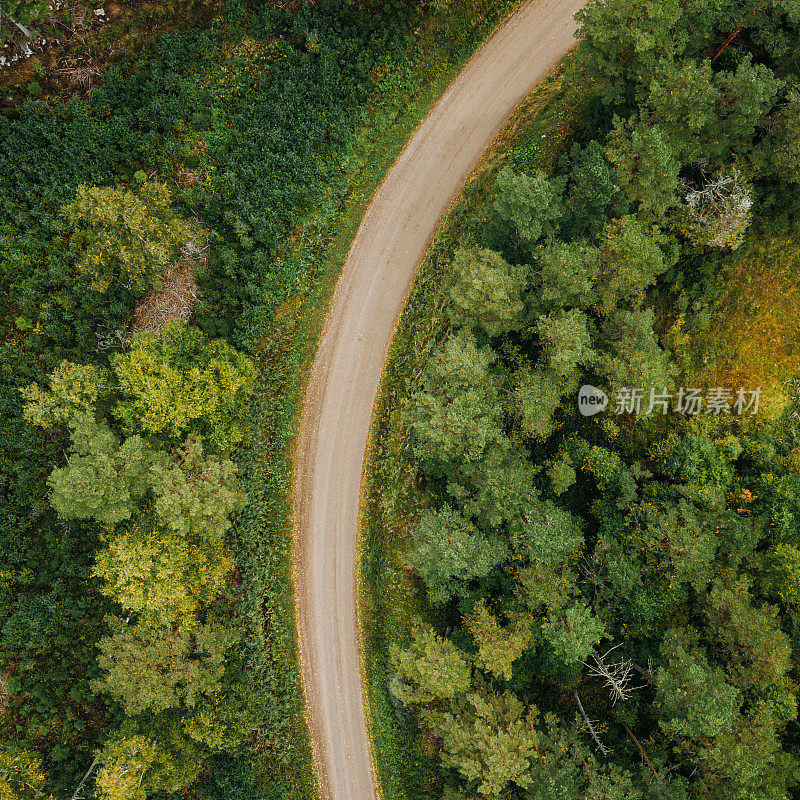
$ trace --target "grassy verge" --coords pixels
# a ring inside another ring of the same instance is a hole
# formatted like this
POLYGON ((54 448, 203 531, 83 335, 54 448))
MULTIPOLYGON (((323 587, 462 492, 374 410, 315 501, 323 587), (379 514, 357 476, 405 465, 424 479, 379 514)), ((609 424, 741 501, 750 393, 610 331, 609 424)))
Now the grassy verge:
POLYGON ((385 366, 370 437, 362 500, 360 596, 363 656, 366 668, 368 714, 379 779, 385 800, 425 800, 442 796, 433 756, 436 742, 424 739, 393 706, 388 689, 389 680, 388 655, 391 645, 407 643, 412 620, 434 614, 426 602, 423 589, 403 564, 409 525, 423 500, 416 490, 414 472, 402 454, 407 444, 402 419, 403 402, 435 342, 447 330, 443 290, 452 254, 457 247, 481 242, 495 177, 502 165, 511 163, 518 169, 552 169, 570 138, 580 127, 580 103, 562 90, 560 68, 539 86, 515 114, 482 159, 443 222, 420 269, 398 327, 385 366))
POLYGON ((260 673, 272 696, 281 698, 281 707, 269 708, 265 727, 272 733, 257 745, 256 771, 288 797, 301 798, 313 796, 312 761, 305 720, 298 664, 291 579, 292 468, 294 443, 306 380, 337 278, 373 194, 411 134, 480 43, 517 4, 517 0, 499 3, 476 0, 456 7, 447 16, 427 18, 407 68, 388 72, 379 79, 379 90, 343 165, 346 190, 335 204, 319 204, 298 227, 280 258, 309 265, 296 290, 273 314, 255 354, 260 367, 260 381, 251 413, 256 434, 241 461, 252 503, 241 521, 238 539, 238 561, 245 576, 245 611, 256 631, 263 616, 267 623, 258 649, 267 654, 260 673))

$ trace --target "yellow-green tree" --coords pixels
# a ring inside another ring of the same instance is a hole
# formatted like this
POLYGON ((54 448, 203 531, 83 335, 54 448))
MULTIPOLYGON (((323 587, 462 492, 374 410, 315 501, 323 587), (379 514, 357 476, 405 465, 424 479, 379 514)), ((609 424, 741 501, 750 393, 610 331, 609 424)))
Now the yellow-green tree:
POLYGON ((190 237, 189 225, 171 208, 172 193, 168 187, 155 181, 147 181, 136 192, 124 188, 79 186, 74 201, 61 210, 70 231, 70 245, 77 253, 76 267, 88 279, 97 291, 106 292, 114 281, 137 292, 143 292, 162 277, 179 249, 190 237))
POLYGON ((18 747, 10 743, 0 742, 0 800, 53 800, 52 796, 44 790, 45 778, 38 755, 18 747))
POLYGON ((135 335, 129 350, 112 356, 112 365, 118 381, 120 399, 113 412, 130 431, 163 438, 175 446, 192 433, 201 436, 207 452, 228 452, 244 438, 249 427, 247 409, 255 373, 252 362, 221 339, 210 340, 200 330, 182 323, 172 323, 164 328, 161 335, 145 332, 135 335))

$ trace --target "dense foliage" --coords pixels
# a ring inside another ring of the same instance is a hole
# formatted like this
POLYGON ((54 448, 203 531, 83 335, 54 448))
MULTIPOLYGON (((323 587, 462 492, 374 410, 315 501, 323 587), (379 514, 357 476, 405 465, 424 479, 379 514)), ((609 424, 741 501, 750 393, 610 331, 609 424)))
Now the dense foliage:
MULTIPOLYGON (((417 719, 440 763, 443 797, 552 800, 631 798, 741 800, 796 797, 800 780, 800 741, 797 736, 798 623, 798 399, 791 383, 756 417, 735 414, 734 393, 712 413, 664 414, 658 398, 692 385, 704 356, 691 348, 707 332, 709 302, 724 295, 737 248, 774 237, 793 249, 800 159, 796 136, 800 18, 794 3, 659 3, 591 2, 582 13, 581 45, 568 67, 567 84, 588 92, 584 123, 550 174, 526 168, 524 151, 497 175, 494 206, 476 239, 453 252, 447 282, 446 323, 401 410, 407 458, 424 502, 410 521, 405 561, 423 585, 429 611, 416 621, 410 642, 391 648, 392 693, 417 719), (586 419, 574 401, 581 383, 602 386, 613 397, 635 386, 645 390, 641 414, 628 407, 586 419)), ((780 270, 780 264, 763 261, 760 270, 780 270)))
MULTIPOLYGON (((327 3, 292 11, 230 3, 211 30, 193 29, 163 35, 154 47, 108 71, 90 96, 62 103, 28 102, 5 111, 0 118, 0 277, 3 301, 2 369, 0 635, 3 718, 0 791, 70 795, 95 759, 96 790, 108 798, 195 790, 207 796, 298 796, 280 772, 298 753, 289 729, 299 702, 292 653, 273 634, 292 622, 273 607, 270 589, 286 580, 265 536, 272 510, 264 501, 266 478, 281 466, 267 462, 240 480, 250 491, 246 501, 232 460, 247 463, 241 447, 251 431, 248 400, 255 378, 250 358, 280 305, 295 295, 314 264, 289 255, 287 244, 312 209, 322 217, 341 204, 348 187, 341 166, 383 77, 407 72, 419 10, 398 4, 370 9, 327 3), (131 312, 152 283, 154 289, 187 242, 208 257, 193 260, 201 295, 193 326, 129 338, 131 312), (255 730, 274 770, 267 780, 252 773, 249 734, 255 730)), ((258 369, 262 387, 281 367, 267 363, 258 369)))

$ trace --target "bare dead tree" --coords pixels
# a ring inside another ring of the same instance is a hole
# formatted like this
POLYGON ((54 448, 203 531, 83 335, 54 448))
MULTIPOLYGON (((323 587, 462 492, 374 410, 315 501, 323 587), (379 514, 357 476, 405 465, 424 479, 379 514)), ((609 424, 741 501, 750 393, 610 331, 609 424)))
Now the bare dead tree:
POLYGON ((711 247, 735 249, 741 243, 744 233, 750 222, 752 204, 752 192, 745 178, 737 168, 733 167, 728 171, 720 171, 700 188, 689 191, 685 198, 692 232, 698 241, 711 247))
POLYGON ((83 800, 85 796, 83 792, 86 783, 100 762, 100 755, 94 757, 94 759, 91 765, 73 794, 70 800, 83 800))
POLYGON ((605 756, 609 755, 612 751, 602 741, 599 736, 595 727, 597 723, 591 720, 586 713, 577 691, 575 691, 574 696, 580 713, 587 727, 587 729, 595 743, 599 751, 605 756))
POLYGON ((620 700, 624 701, 630 698, 634 692, 642 687, 631 685, 634 666, 630 660, 624 659, 614 662, 608 660, 608 655, 622 645, 616 645, 602 654, 592 653, 593 664, 583 662, 592 675, 603 679, 611 697, 613 705, 620 700))

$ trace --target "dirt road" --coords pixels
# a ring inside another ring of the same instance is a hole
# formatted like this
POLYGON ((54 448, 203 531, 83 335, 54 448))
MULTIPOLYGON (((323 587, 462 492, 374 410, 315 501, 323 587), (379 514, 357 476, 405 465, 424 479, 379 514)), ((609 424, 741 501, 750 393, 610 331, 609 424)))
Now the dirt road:
POLYGON ((356 544, 361 478, 371 414, 391 336, 416 270, 444 212, 509 115, 573 44, 574 14, 583 4, 582 0, 532 0, 520 8, 476 53, 410 140, 374 198, 360 228, 335 291, 331 309, 312 370, 301 423, 295 493, 295 584, 303 679, 323 800, 373 800, 377 797, 365 720, 357 636, 356 585, 356 544))

